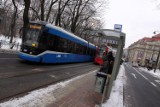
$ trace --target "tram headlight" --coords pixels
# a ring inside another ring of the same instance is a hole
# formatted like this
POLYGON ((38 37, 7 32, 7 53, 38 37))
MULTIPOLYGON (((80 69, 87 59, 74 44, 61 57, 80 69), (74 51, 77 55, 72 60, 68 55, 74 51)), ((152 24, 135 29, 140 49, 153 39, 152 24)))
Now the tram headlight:
POLYGON ((37 45, 34 43, 32 43, 32 46, 35 47, 37 45))

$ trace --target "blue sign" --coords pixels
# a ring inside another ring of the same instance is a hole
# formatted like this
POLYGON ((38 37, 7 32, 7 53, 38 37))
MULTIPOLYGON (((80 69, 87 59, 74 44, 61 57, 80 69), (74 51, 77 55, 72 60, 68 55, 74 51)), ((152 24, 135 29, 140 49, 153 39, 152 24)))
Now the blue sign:
POLYGON ((118 24, 115 24, 114 26, 114 30, 117 31, 121 32, 122 30, 122 25, 118 24))

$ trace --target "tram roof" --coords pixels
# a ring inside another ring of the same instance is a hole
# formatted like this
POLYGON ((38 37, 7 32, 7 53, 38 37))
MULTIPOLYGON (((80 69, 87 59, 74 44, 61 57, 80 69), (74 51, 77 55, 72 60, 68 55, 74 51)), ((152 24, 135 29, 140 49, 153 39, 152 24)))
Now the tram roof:
MULTIPOLYGON (((73 36, 72 37, 82 41, 85 43, 87 43, 89 42, 79 37, 68 31, 64 30, 64 29, 53 25, 48 23, 49 24, 46 24, 47 27, 52 28, 65 33, 69 35, 69 36, 73 36)), ((89 44, 89 45, 94 46, 96 46, 94 44, 90 43, 89 44)))

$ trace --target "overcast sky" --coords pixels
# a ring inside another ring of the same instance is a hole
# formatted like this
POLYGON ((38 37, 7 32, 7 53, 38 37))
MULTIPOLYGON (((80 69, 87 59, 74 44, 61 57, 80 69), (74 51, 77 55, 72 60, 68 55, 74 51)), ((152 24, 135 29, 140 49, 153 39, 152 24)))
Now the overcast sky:
POLYGON ((104 15, 105 23, 104 28, 108 29, 112 29, 114 28, 114 24, 122 24, 123 28, 122 27, 122 32, 126 33, 126 40, 125 47, 127 47, 134 42, 144 37, 151 37, 155 34, 152 33, 155 31, 159 31, 160 34, 160 7, 158 10, 157 6, 159 2, 160 4, 160 0, 109 0, 109 4, 107 9, 106 7, 105 17, 104 15))

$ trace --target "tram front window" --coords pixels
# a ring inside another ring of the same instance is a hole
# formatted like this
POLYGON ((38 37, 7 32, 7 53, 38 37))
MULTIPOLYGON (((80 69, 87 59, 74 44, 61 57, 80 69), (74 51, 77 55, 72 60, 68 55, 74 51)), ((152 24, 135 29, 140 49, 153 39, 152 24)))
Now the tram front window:
POLYGON ((37 42, 40 31, 36 29, 26 29, 25 31, 25 35, 24 44, 28 46, 32 46, 37 47, 38 43, 37 45, 38 42, 37 42))

